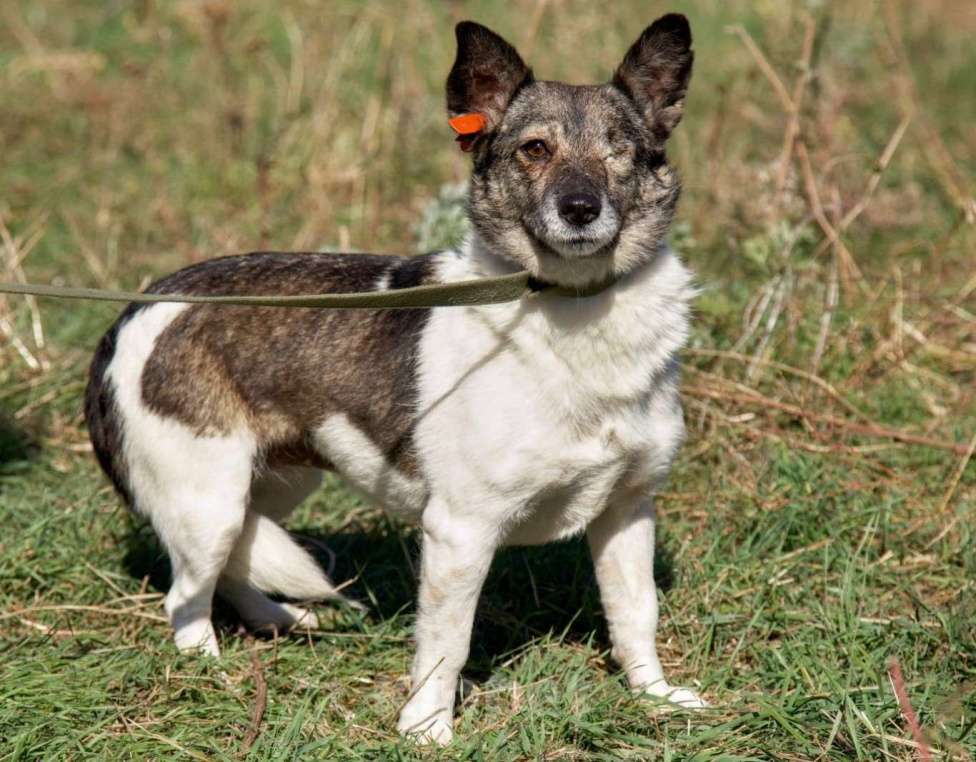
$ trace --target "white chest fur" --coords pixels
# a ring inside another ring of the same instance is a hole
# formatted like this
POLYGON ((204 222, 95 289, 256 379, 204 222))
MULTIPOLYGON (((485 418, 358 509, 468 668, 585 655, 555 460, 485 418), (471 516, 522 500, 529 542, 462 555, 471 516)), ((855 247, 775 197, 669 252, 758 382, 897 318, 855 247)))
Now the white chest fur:
MULTIPOLYGON (((581 300, 541 294, 519 303, 473 308, 442 308, 434 310, 421 342, 419 377, 419 418, 415 441, 431 491, 447 500, 455 511, 481 514, 506 531, 508 543, 542 543, 581 531, 619 490, 649 490, 667 468, 683 435, 675 355, 687 337, 688 303, 693 293, 688 272, 669 250, 662 250, 656 260, 599 295, 581 300)), ((459 256, 445 255, 440 274, 444 280, 463 280, 490 273, 499 266, 470 247, 459 256)))

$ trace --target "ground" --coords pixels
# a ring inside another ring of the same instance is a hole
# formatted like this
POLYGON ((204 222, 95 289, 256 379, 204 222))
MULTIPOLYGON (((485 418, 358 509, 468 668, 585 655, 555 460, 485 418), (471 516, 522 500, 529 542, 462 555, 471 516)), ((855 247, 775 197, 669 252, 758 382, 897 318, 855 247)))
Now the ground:
POLYGON ((632 698, 613 665, 584 543, 503 552, 493 568, 479 612, 455 744, 445 752, 419 752, 394 733, 410 651, 417 538, 331 481, 296 517, 291 527, 337 553, 335 576, 370 607, 366 615, 336 610, 323 631, 277 640, 249 638, 226 608, 217 613, 224 655, 217 663, 176 653, 161 614, 167 562, 148 529, 121 507, 94 463, 82 421, 80 400, 91 350, 118 310, 112 305, 0 299, 0 759, 192 757, 362 759, 911 759, 922 753, 893 685, 902 685, 933 756, 973 760, 976 743, 976 430, 976 182, 976 5, 949 0, 830 3, 483 1, 329 2, 34 3, 15 0, 0 5, 0 279, 135 288, 156 275, 215 255, 263 248, 409 251, 450 240, 459 230, 452 186, 466 179, 467 159, 453 144, 443 114, 442 85, 453 54, 452 22, 472 16, 519 44, 540 76, 582 82, 605 78, 646 23, 668 9, 691 17, 698 55, 685 119, 671 141, 670 156, 686 180, 673 243, 699 274, 702 289, 684 380, 689 439, 660 500, 661 651, 675 683, 698 686, 715 708, 701 714, 665 713, 632 698))

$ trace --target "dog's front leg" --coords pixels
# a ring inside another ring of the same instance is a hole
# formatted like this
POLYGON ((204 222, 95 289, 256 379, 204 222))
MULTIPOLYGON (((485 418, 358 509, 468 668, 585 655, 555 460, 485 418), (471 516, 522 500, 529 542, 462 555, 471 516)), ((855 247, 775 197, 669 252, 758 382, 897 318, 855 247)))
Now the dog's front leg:
POLYGON ((671 687, 666 680, 657 654, 655 641, 658 618, 658 600, 653 574, 654 532, 654 508, 650 498, 636 498, 610 505, 586 530, 611 638, 612 655, 625 671, 629 683, 637 691, 662 698, 687 708, 700 708, 706 706, 705 702, 691 690, 671 687))
POLYGON ((478 518, 458 515, 445 503, 432 499, 424 513, 420 584, 416 628, 416 653, 411 674, 411 696, 401 711, 398 726, 401 733, 417 737, 418 741, 445 744, 450 741, 455 691, 460 673, 468 656, 472 626, 477 601, 497 544, 495 531, 478 518))

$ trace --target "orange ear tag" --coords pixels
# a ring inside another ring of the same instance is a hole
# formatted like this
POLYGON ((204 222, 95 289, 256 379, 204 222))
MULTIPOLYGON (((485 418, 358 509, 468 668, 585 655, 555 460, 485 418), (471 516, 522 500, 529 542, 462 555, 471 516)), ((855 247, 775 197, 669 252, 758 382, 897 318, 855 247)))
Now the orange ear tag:
POLYGON ((468 152, 472 150, 478 138, 487 126, 487 117, 481 113, 476 112, 459 115, 448 120, 449 125, 458 135, 457 140, 462 150, 468 152))

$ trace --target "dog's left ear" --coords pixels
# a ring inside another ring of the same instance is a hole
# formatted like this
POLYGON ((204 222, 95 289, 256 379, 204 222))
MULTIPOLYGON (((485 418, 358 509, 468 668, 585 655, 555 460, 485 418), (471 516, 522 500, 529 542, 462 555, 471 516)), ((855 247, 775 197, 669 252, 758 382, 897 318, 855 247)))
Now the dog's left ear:
POLYGON ((686 17, 680 14, 667 14, 646 28, 629 50, 614 75, 613 84, 630 96, 643 113, 657 139, 663 144, 682 117, 684 99, 691 73, 694 55, 691 49, 692 40, 690 27, 686 17))
POLYGON ((497 128, 513 96, 520 87, 532 81, 532 73, 512 45, 486 27, 471 21, 463 21, 456 26, 457 56, 446 83, 447 99, 447 108, 451 118, 466 114, 482 114, 486 120, 485 131, 497 128))

